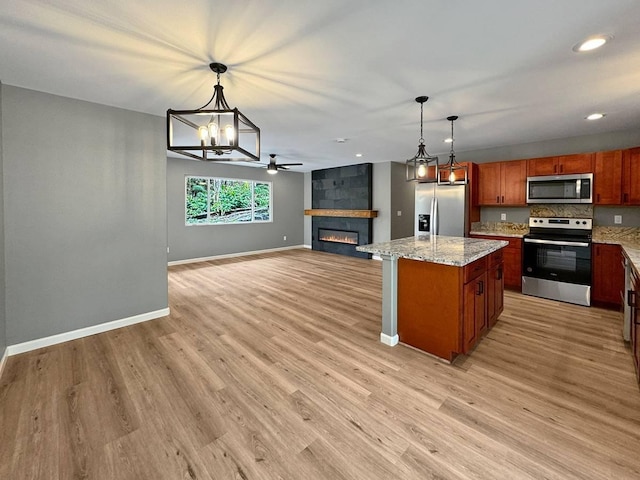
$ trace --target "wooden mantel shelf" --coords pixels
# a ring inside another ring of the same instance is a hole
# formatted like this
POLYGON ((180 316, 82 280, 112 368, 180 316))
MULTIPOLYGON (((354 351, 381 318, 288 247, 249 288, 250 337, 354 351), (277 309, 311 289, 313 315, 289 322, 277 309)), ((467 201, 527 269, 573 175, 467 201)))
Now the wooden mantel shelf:
POLYGON ((312 216, 340 217, 357 218, 376 218, 378 214, 378 210, 357 210, 335 209, 305 209, 304 214, 312 216))

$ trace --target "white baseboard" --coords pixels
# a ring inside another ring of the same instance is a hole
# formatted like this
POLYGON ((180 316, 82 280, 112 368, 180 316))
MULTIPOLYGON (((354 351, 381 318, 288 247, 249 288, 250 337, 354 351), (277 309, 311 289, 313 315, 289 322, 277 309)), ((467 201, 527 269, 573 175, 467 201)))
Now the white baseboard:
POLYGON ((308 248, 304 245, 296 245, 294 246, 280 247, 276 248, 253 251, 241 252, 237 253, 227 254, 205 257, 173 261, 168 262, 168 266, 172 266, 193 263, 208 261, 252 255, 261 254, 280 251, 303 248, 308 248))
POLYGON ((301 247, 308 249, 312 249, 312 245, 305 244, 301 247))
POLYGON ((397 334, 393 336, 390 336, 385 334, 381 332, 380 337, 380 342, 384 344, 392 347, 398 344, 399 342, 399 337, 397 334))
POLYGON ((108 322, 97 325, 79 329, 13 345, 7 346, 5 356, 10 356, 69 341, 97 334, 127 326, 147 321, 166 316, 170 314, 170 309, 166 308, 122 319, 108 322))
POLYGON ((8 355, 8 348, 5 348, 4 354, 3 355, 1 360, 0 358, 0 377, 1 379, 2 375, 6 362, 8 355))

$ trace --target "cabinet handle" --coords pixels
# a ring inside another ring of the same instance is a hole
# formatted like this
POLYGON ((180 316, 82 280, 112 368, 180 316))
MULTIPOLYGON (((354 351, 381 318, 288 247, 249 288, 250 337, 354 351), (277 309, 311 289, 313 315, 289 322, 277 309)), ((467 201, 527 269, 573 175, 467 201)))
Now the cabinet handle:
POLYGON ((563 165, 560 165, 560 173, 564 172, 563 171, 563 165))
POLYGON ((504 196, 502 196, 502 199, 501 203, 504 203, 504 196))
POLYGON ((598 194, 600 193, 596 194, 596 201, 599 202, 600 200, 600 194, 598 194))
POLYGON ((623 201, 624 203, 628 203, 629 194, 628 193, 624 193, 623 196, 623 201))
POLYGON ((557 173, 557 165, 554 165, 553 172, 556 173, 557 173))
POLYGON ((497 271, 497 280, 501 280, 503 276, 503 270, 504 269, 500 268, 497 271))
POLYGON ((500 203, 500 198, 498 195, 496 198, 496 203, 500 203))
POLYGON ((478 282, 478 288, 476 292, 476 295, 480 296, 481 295, 484 293, 484 280, 483 282, 482 280, 478 282))
POLYGON ((636 291, 634 290, 628 290, 627 295, 627 305, 633 308, 637 308, 636 301, 636 291))

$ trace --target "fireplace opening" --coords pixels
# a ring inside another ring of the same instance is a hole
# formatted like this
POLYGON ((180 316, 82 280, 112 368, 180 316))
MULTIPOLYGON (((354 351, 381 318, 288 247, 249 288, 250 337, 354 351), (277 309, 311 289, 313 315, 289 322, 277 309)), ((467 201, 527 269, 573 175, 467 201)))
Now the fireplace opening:
POLYGON ((318 240, 326 242, 341 243, 345 244, 358 245, 358 232, 350 231, 328 229, 318 228, 318 240))

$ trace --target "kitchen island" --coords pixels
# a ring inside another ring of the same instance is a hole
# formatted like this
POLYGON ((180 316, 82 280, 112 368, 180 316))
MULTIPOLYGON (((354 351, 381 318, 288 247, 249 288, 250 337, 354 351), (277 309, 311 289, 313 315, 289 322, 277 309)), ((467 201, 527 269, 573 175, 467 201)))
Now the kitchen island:
POLYGON ((383 261, 383 293, 381 342, 394 347, 399 341, 450 361, 457 355, 471 351, 483 334, 492 327, 502 310, 503 288, 502 250, 509 242, 434 235, 420 235, 381 243, 359 246, 357 250, 380 256, 383 261))

